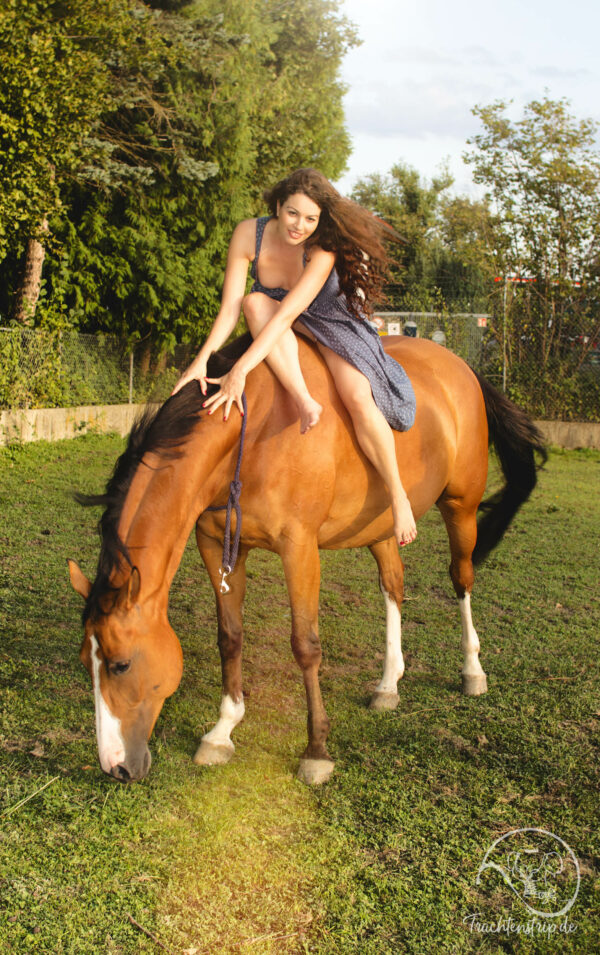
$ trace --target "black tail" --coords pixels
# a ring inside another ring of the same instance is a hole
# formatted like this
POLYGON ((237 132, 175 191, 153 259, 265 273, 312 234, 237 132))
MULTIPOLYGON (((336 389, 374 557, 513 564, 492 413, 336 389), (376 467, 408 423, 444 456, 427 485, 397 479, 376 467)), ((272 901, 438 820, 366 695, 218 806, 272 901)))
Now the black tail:
POLYGON ((505 487, 480 504, 480 509, 483 513, 478 522, 478 533, 476 546, 473 555, 473 564, 480 564, 501 539, 520 506, 527 500, 537 481, 536 453, 541 457, 540 465, 546 461, 547 454, 542 435, 525 413, 479 375, 475 373, 483 394, 488 422, 490 444, 495 447, 506 482, 505 487))

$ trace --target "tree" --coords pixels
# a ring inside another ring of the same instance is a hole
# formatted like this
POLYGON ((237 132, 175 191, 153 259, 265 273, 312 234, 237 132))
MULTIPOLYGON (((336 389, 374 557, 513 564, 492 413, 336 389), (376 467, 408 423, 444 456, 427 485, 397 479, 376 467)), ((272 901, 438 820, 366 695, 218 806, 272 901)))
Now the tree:
POLYGON ((109 332, 134 341, 145 340, 163 350, 199 330, 199 312, 206 303, 207 291, 219 276, 213 265, 214 249, 219 246, 219 229, 214 226, 209 183, 218 177, 227 193, 220 212, 225 221, 230 207, 240 211, 239 195, 223 183, 231 153, 248 165, 243 118, 231 101, 225 119, 219 81, 246 38, 224 30, 222 17, 201 16, 198 3, 188 15, 155 9, 137 3, 138 30, 131 44, 107 64, 111 74, 111 96, 97 123, 98 162, 84 169, 65 197, 68 214, 55 228, 63 248, 50 264, 49 274, 54 298, 63 296, 71 315, 84 330, 109 332))
MULTIPOLYGON (((335 0, 151 0, 111 0, 120 13, 107 24, 103 0, 84 0, 83 7, 97 16, 93 43, 86 46, 83 30, 68 26, 78 57, 93 51, 94 102, 71 142, 66 122, 64 139, 73 161, 57 170, 52 203, 47 182, 29 225, 30 232, 48 216, 48 230, 43 297, 37 319, 61 311, 81 329, 108 331, 170 349, 178 341, 199 342, 217 310, 228 241, 236 221, 262 210, 261 189, 297 165, 319 165, 330 178, 342 173, 349 150, 342 109, 343 87, 337 78, 342 55, 355 39, 352 28, 338 14, 335 0)), ((66 23, 58 13, 76 0, 44 4, 24 0, 45 31, 62 37, 66 23)), ((1 269, 5 297, 14 293, 15 260, 23 255, 24 242, 16 243, 14 233, 1 269)))
POLYGON ((389 285, 386 290, 390 304, 409 310, 434 310, 440 308, 472 308, 474 300, 482 297, 484 283, 480 241, 489 218, 486 203, 474 203, 468 199, 449 195, 454 180, 445 167, 429 182, 423 180, 417 170, 398 162, 387 175, 375 174, 358 181, 351 196, 359 203, 383 218, 405 240, 402 248, 396 252, 389 285))
MULTIPOLYGON (((253 3, 257 18, 254 30, 266 37, 268 45, 263 54, 266 79, 253 94, 256 107, 252 123, 255 132, 258 180, 265 186, 300 166, 314 166, 334 180, 344 171, 351 148, 343 111, 343 96, 346 90, 339 77, 340 66, 345 53, 358 42, 355 30, 345 17, 339 15, 340 2, 335 0, 261 0, 253 3)), ((248 1, 240 6, 247 11, 248 1)))
POLYGON ((445 195, 441 198, 439 211, 438 234, 442 246, 441 265, 438 271, 439 286, 444 289, 444 297, 447 303, 461 303, 465 309, 485 311, 489 308, 494 275, 493 237, 495 233, 495 222, 488 202, 484 200, 475 200, 465 196, 445 195))
POLYGON ((491 238, 494 266, 503 299, 498 309, 501 319, 495 328, 505 351, 509 383, 514 393, 534 389, 540 409, 548 407, 558 383, 572 383, 571 406, 563 410, 575 415, 582 399, 577 386, 592 347, 600 335, 599 281, 600 267, 598 239, 600 227, 600 156, 594 149, 597 124, 590 120, 578 120, 569 113, 567 100, 553 101, 547 98, 527 104, 521 119, 514 121, 507 117, 508 104, 502 101, 474 110, 485 130, 469 141, 475 148, 464 158, 473 165, 474 180, 487 188, 486 196, 496 213, 491 238), (535 378, 527 374, 527 365, 535 367, 535 378))
POLYGON ((27 320, 35 310, 49 218, 60 209, 62 188, 85 159, 92 156, 94 149, 87 138, 103 106, 106 92, 105 76, 98 68, 98 53, 93 47, 102 45, 102 35, 108 22, 112 32, 123 16, 123 3, 118 0, 108 0, 104 7, 105 21, 99 26, 93 15, 98 5, 91 0, 51 0, 45 3, 34 0, 5 0, 0 16, 0 45, 2 68, 0 72, 0 263, 10 252, 17 258, 27 250, 24 272, 25 282, 17 297, 16 314, 21 321, 27 320))

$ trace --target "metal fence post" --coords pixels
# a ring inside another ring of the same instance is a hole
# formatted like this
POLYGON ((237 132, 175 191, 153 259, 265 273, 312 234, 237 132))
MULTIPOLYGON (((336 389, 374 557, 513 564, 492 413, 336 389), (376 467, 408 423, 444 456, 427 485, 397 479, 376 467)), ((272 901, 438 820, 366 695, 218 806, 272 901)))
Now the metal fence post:
POLYGON ((134 359, 133 348, 130 353, 129 378, 129 394, 128 403, 131 404, 133 403, 133 381, 134 359))
POLYGON ((504 393, 506 393, 507 387, 507 298, 508 276, 505 275, 504 280, 503 307, 503 369, 502 373, 503 385, 502 389, 504 393))

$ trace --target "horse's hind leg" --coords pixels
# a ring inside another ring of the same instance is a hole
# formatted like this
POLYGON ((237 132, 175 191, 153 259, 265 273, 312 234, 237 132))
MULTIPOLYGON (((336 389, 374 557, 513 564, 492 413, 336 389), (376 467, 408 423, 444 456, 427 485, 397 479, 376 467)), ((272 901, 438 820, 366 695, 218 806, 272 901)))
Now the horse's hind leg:
POLYGON ((451 555, 450 574, 459 602, 462 630, 461 646, 463 651, 462 684, 462 692, 466 695, 474 696, 487 692, 487 678, 479 660, 480 642, 472 621, 470 597, 474 579, 472 556, 477 538, 476 504, 468 505, 464 498, 454 497, 446 493, 437 503, 445 522, 449 538, 451 555))
POLYGON ((219 719, 213 728, 204 735, 194 757, 194 762, 201 765, 223 764, 230 760, 234 752, 234 745, 231 739, 231 732, 244 716, 241 663, 243 631, 242 622, 242 609, 246 583, 245 563, 248 549, 240 549, 235 569, 227 580, 228 592, 221 594, 221 579, 222 545, 197 531, 197 542, 203 560, 207 568, 216 597, 218 624, 218 644, 221 658, 222 678, 222 696, 219 719))
POLYGON ((386 609, 386 646, 383 675, 373 694, 369 705, 371 709, 380 710, 396 709, 399 701, 397 690, 397 683, 404 673, 404 663, 401 646, 401 609, 404 585, 404 567, 399 555, 397 545, 393 538, 383 542, 372 545, 370 549, 378 565, 380 589, 384 597, 386 609))
POLYGON ((292 612, 292 649, 296 660, 302 671, 306 693, 308 713, 308 744, 300 762, 298 778, 310 784, 317 784, 327 781, 334 770, 334 763, 328 752, 326 743, 330 725, 321 696, 318 673, 322 655, 318 631, 318 612, 320 577, 320 564, 317 544, 314 538, 302 538, 303 534, 299 531, 290 535, 281 553, 292 612))

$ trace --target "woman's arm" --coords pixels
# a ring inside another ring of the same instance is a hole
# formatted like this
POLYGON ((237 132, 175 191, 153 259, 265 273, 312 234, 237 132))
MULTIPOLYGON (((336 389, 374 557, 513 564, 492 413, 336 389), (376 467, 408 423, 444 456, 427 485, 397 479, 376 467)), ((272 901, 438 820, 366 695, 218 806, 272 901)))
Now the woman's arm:
POLYGON ((249 264, 254 255, 256 228, 256 219, 242 221, 235 229, 229 246, 220 309, 212 328, 201 350, 208 356, 218 350, 227 340, 235 328, 239 319, 246 287, 249 264))
POLYGON ((335 263, 335 253, 318 249, 313 251, 300 279, 284 298, 275 314, 258 335, 250 347, 238 361, 241 369, 246 375, 267 356, 281 336, 308 307, 322 289, 335 263))
POLYGON ((247 351, 241 356, 228 374, 221 379, 206 379, 211 382, 220 383, 220 391, 206 402, 207 406, 212 404, 211 413, 221 404, 225 402, 224 417, 228 417, 231 406, 234 402, 242 412, 241 398, 247 374, 266 357, 282 335, 307 308, 322 289, 335 263, 335 253, 317 249, 312 252, 310 260, 304 269, 300 279, 284 298, 272 319, 266 324, 247 351))
POLYGON ((246 285, 249 264, 254 254, 256 226, 256 220, 245 220, 236 227, 229 245, 220 309, 209 334, 196 357, 175 385, 173 395, 191 380, 198 379, 202 394, 206 394, 206 368, 209 357, 225 343, 237 325, 241 311, 246 285))

